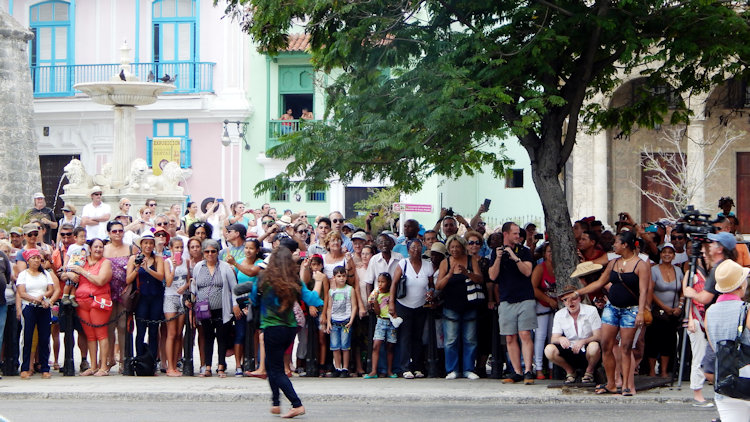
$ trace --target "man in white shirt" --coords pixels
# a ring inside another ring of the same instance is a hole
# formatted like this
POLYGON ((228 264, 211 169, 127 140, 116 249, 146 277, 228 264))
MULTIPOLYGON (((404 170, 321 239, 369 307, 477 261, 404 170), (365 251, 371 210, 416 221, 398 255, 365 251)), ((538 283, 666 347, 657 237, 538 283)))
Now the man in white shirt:
POLYGON ((596 307, 590 305, 582 304, 579 296, 573 294, 575 286, 566 286, 561 296, 566 307, 556 312, 553 323, 551 343, 546 346, 544 352, 548 359, 563 368, 566 372, 565 384, 571 384, 576 381, 575 370, 585 367, 585 373, 581 381, 585 383, 594 382, 594 369, 601 357, 600 341, 601 337, 601 321, 596 307))
POLYGON ((401 253, 392 252, 395 242, 388 234, 380 234, 377 239, 376 244, 378 248, 381 252, 375 255, 370 259, 364 281, 366 288, 365 297, 369 297, 377 278, 380 273, 387 272, 393 277, 398 264, 404 257, 401 253))
POLYGON ((84 206, 82 213, 81 225, 86 228, 86 236, 87 240, 96 238, 105 239, 107 235, 106 229, 106 225, 110 218, 111 214, 111 210, 110 206, 102 202, 102 190, 99 186, 95 186, 90 190, 91 203, 84 206))

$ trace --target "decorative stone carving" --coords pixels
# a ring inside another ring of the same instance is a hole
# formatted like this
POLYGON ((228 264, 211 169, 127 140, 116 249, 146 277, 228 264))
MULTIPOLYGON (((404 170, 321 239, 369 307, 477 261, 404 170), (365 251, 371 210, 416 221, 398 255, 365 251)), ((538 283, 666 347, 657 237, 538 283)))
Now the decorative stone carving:
POLYGON ((140 158, 137 158, 131 163, 129 176, 124 190, 129 193, 142 192, 150 192, 151 188, 147 182, 148 168, 146 161, 140 158))
POLYGON ((88 175, 81 161, 77 159, 72 159, 64 168, 64 175, 68 180, 70 182, 63 187, 65 193, 84 192, 88 191, 89 188, 93 187, 93 182, 91 176, 88 175))
POLYGON ((177 193, 182 194, 184 189, 178 185, 182 178, 182 170, 179 164, 169 161, 162 170, 162 174, 157 176, 151 175, 147 177, 147 181, 152 190, 159 192, 177 193))

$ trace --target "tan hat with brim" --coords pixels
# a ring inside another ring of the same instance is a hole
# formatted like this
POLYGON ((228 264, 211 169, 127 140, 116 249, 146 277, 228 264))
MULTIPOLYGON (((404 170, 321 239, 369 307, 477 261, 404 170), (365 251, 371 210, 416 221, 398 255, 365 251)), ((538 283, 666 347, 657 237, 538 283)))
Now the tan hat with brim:
POLYGON ((750 269, 746 268, 731 260, 725 260, 716 267, 715 276, 716 283, 715 288, 719 293, 729 293, 739 288, 746 279, 750 273, 750 269))
POLYGON ((600 270, 604 267, 600 264, 597 264, 591 261, 586 261, 577 265, 576 269, 574 271, 570 276, 572 278, 581 277, 592 274, 600 270))

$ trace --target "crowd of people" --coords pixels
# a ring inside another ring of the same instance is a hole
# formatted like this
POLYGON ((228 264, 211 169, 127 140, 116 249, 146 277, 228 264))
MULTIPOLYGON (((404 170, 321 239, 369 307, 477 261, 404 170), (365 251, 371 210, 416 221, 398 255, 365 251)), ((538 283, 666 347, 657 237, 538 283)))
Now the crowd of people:
POLYGON ((199 377, 228 376, 227 356, 235 355, 234 375, 268 378, 273 394, 273 413, 279 413, 279 389, 292 401, 291 417, 305 412, 288 379, 296 372, 306 376, 414 379, 428 376, 475 379, 488 376, 488 366, 498 366, 505 383, 529 383, 553 377, 556 365, 565 384, 591 383, 597 394, 635 395, 635 373, 672 378, 680 329, 685 320, 692 352, 691 384, 696 406, 713 406, 702 396, 703 385, 713 366, 700 363, 712 352, 705 334, 716 320, 730 318, 729 313, 706 320, 707 309, 729 292, 739 293, 748 271, 734 269, 750 266, 750 254, 739 236, 739 224, 725 198, 714 232, 701 241, 705 259, 697 261, 697 272, 688 285, 689 235, 674 221, 637 224, 624 212, 610 230, 592 216, 572 225, 581 263, 571 277, 580 281, 559 289, 555 279, 551 244, 537 234, 536 225, 507 222, 491 231, 483 220, 484 204, 469 221, 445 208, 432 228, 412 219, 403 222, 402 233, 372 231, 370 214, 361 229, 348 223, 340 211, 310 219, 305 211, 279 213, 268 204, 256 209, 210 197, 201 203, 159 205, 152 198, 136 211, 126 197, 114 212, 102 200, 102 190, 95 187, 80 217, 73 206, 63 206, 64 217, 56 220, 41 194, 34 195, 30 222, 0 233, 0 286, 6 292, 0 305, 1 344, 4 375, 50 378, 50 371, 60 369, 60 308, 72 307, 81 356, 80 376, 108 376, 116 366, 122 374, 130 316, 134 319, 134 356, 154 359, 153 373, 181 377, 184 336, 198 340, 199 377), (250 369, 243 360, 246 335, 256 339, 258 364, 250 369), (249 304, 241 301, 234 287, 250 282, 249 304), (606 376, 596 378, 600 364, 606 376), (245 323, 255 313, 255 326, 245 323))

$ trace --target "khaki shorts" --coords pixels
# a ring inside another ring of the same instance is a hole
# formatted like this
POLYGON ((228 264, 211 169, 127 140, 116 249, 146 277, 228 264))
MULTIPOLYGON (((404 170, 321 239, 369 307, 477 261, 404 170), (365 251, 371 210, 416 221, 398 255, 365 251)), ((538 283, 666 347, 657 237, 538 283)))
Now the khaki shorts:
POLYGON ((521 331, 530 331, 538 328, 535 301, 532 299, 516 303, 500 302, 498 311, 499 317, 499 327, 501 335, 513 335, 517 334, 521 331))

